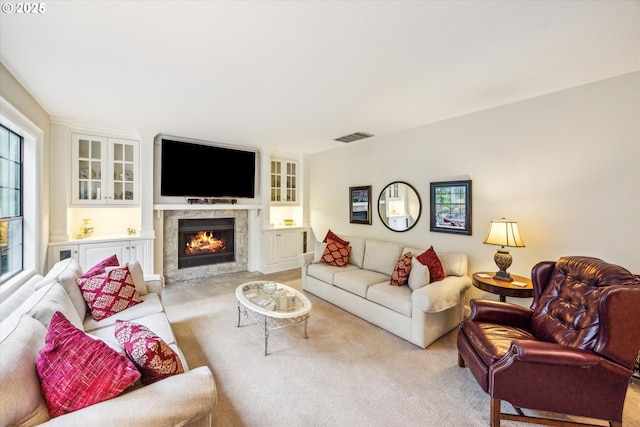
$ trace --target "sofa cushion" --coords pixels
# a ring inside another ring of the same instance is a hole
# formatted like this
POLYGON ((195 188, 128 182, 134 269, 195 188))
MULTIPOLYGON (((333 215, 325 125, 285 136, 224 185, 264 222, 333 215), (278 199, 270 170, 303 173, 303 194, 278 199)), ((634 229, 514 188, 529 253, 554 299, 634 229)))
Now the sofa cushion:
POLYGON ((382 273, 388 276, 391 276, 396 262, 401 254, 403 246, 398 244, 374 240, 368 239, 365 245, 365 254, 363 264, 363 269, 382 273))
POLYGON ((349 241, 349 245, 351 246, 348 263, 356 266, 360 268, 364 267, 363 266, 365 249, 365 244, 366 240, 363 238, 351 236, 340 236, 344 239, 349 241))
POLYGON ((341 272, 359 269, 355 265, 348 264, 344 267, 338 267, 329 265, 321 262, 316 264, 310 264, 307 271, 307 276, 313 277, 322 281, 329 284, 333 284, 335 274, 341 272))
POLYGON ((179 356, 170 348, 168 344, 148 328, 143 325, 133 322, 116 320, 114 335, 118 341, 124 348, 128 356, 138 368, 141 374, 141 380, 143 384, 147 385, 172 375, 184 373, 184 369, 179 356))
POLYGON ((456 276, 461 277, 467 273, 467 260, 465 255, 461 253, 439 252, 438 257, 441 263, 445 276, 456 276))
POLYGON ((150 293, 140 297, 143 302, 132 306, 118 313, 117 316, 111 316, 98 321, 89 316, 84 319, 83 325, 85 331, 90 332, 115 324, 116 319, 125 320, 132 320, 137 319, 158 313, 164 313, 164 308, 158 295, 154 293, 150 293))
POLYGON ((11 314, 27 299, 36 291, 35 286, 41 282, 45 277, 38 275, 34 275, 25 283, 21 286, 0 304, 0 323, 11 314))
MULTIPOLYGON (((147 286, 142 269, 138 261, 133 261, 126 264, 126 266, 129 270, 134 285, 136 290, 140 296, 148 294, 147 286)), ((109 272, 115 269, 126 267, 124 266, 107 266, 109 267, 105 267, 105 272, 109 272)))
POLYGON ((57 262, 45 276, 46 280, 35 286, 37 289, 52 281, 56 281, 62 285, 73 303, 80 318, 84 318, 86 314, 87 306, 80 289, 77 283, 77 279, 82 275, 82 269, 76 260, 71 258, 70 258, 57 262))
POLYGON ((43 296, 27 313, 37 320, 41 322, 43 326, 48 328, 52 317, 58 311, 62 313, 75 327, 82 328, 82 320, 77 313, 74 305, 62 285, 58 282, 54 282, 49 287, 41 288, 47 290, 43 296))
POLYGON ((411 270, 407 282, 411 290, 415 290, 420 288, 430 283, 430 278, 429 271, 428 267, 423 264, 414 256, 411 260, 411 270))
POLYGON ((0 394, 0 424, 9 426, 36 425, 47 421, 50 417, 43 397, 40 388, 39 378, 35 368, 38 352, 44 342, 44 338, 47 330, 39 321, 29 316, 21 316, 18 323, 9 332, 0 344, 0 382, 2 390, 0 394))
POLYGON ((58 312, 53 316, 45 338, 45 345, 40 352, 36 365, 41 384, 41 388, 51 416, 55 417, 111 398, 120 394, 140 378, 140 374, 133 363, 113 350, 100 340, 94 340, 68 322, 62 314, 58 312))
POLYGON ((108 343, 109 344, 115 337, 115 331, 117 322, 128 321, 132 321, 145 327, 151 330, 164 341, 168 344, 175 344, 175 337, 165 313, 157 313, 133 319, 119 319, 117 315, 113 324, 91 331, 90 334, 108 343))
POLYGON ((91 313, 93 318, 98 321, 111 316, 125 309, 142 302, 140 297, 136 290, 130 273, 127 267, 115 269, 105 273, 86 278, 79 279, 78 283, 82 291, 83 296, 89 305, 91 313))
POLYGON ((364 298, 366 298, 368 286, 383 282, 387 286, 389 286, 390 276, 374 271, 368 270, 354 269, 344 272, 336 273, 334 277, 333 283, 335 286, 350 292, 364 298))
POLYGON ((417 256, 418 260, 429 268, 430 278, 430 282, 439 281, 445 278, 445 274, 442 265, 435 251, 432 246, 421 254, 417 256))
POLYGON ((391 278, 390 284, 393 286, 401 286, 407 283, 407 280, 409 276, 412 264, 412 260, 413 256, 411 252, 407 252, 400 257, 396 263, 391 278))
POLYGON ((320 263, 322 260, 323 255, 327 245, 325 242, 320 242, 316 241, 315 246, 314 256, 312 262, 313 263, 320 263))
POLYGON ((86 278, 105 273, 106 271, 106 267, 113 266, 118 266, 120 265, 118 261, 117 257, 115 254, 101 261, 92 267, 81 276, 82 278, 86 278))
POLYGON ((340 242, 328 238, 323 254, 321 261, 327 264, 340 267, 343 267, 347 265, 349 256, 349 246, 346 246, 340 242))
POLYGON ((386 283, 379 283, 369 287, 367 293, 367 299, 381 305, 405 316, 411 317, 412 313, 412 290, 407 286, 390 286, 386 283))
POLYGON ((81 321, 62 286, 56 282, 51 282, 39 289, 28 298, 3 321, 0 330, 0 340, 2 340, 19 324, 21 317, 25 314, 34 318, 42 323, 46 328, 54 312, 58 309, 69 315, 69 318, 75 326, 81 327, 81 321))

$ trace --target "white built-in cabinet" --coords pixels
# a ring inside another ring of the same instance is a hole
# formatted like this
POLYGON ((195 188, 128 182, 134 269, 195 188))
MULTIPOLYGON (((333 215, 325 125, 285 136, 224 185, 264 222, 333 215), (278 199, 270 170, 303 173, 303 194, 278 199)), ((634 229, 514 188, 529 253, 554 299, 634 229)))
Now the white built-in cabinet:
POLYGON ((266 245, 266 272, 271 272, 294 268, 298 266, 298 256, 306 251, 307 242, 309 231, 309 227, 297 227, 290 229, 280 228, 265 231, 266 245))
POLYGON ((101 261, 115 254, 121 265, 134 261, 138 261, 145 272, 153 272, 153 239, 140 239, 109 239, 97 241, 82 241, 66 242, 58 244, 56 243, 49 244, 48 263, 49 269, 57 262, 63 259, 70 258, 76 259, 84 271, 86 271, 101 261))
POLYGON ((71 152, 72 159, 71 170, 72 176, 71 183, 72 191, 71 204, 76 205, 136 205, 140 203, 139 184, 140 177, 139 170, 139 141, 73 133, 72 137, 71 152))
POLYGON ((297 160, 274 158, 272 156, 270 164, 270 200, 272 205, 283 204, 299 204, 299 169, 297 160))

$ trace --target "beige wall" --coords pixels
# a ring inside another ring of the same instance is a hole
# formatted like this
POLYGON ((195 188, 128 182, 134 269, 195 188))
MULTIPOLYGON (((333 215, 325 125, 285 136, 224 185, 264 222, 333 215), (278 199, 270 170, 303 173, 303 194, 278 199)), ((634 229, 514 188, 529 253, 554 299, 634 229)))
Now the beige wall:
POLYGON ((401 133, 357 142, 338 149, 311 155, 309 169, 309 192, 310 224, 320 240, 329 228, 336 232, 401 242, 417 246, 433 245, 436 251, 463 251, 469 256, 469 272, 496 269, 493 259, 496 247, 482 244, 490 220, 505 217, 518 222, 526 247, 511 249, 514 260, 509 272, 528 276, 536 261, 554 260, 564 255, 581 255, 594 256, 623 266, 636 273, 640 270, 640 71, 552 94, 428 125, 401 133), (416 187, 422 200, 423 212, 417 225, 406 233, 397 233, 385 228, 375 212, 372 225, 349 224, 348 188, 352 186, 373 185, 374 207, 381 189, 393 180, 404 180, 416 187), (473 182, 473 236, 462 236, 429 231, 429 182, 471 178, 473 182))
POLYGON ((40 258, 40 271, 42 271, 45 263, 49 232, 50 192, 49 184, 50 164, 50 134, 51 120, 49 115, 45 110, 29 93, 21 83, 17 81, 13 75, 0 62, 0 95, 9 103, 43 132, 44 140, 42 163, 42 179, 41 186, 42 190, 40 195, 42 203, 41 207, 42 217, 40 235, 40 241, 43 243, 40 258))

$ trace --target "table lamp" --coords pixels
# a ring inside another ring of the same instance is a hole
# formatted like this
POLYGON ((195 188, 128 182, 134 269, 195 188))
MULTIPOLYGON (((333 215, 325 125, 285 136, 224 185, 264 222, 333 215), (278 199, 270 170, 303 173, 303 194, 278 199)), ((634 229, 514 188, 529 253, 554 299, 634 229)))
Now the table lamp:
POLYGON ((493 280, 500 280, 508 283, 514 280, 506 270, 512 263, 512 256, 505 247, 525 247, 524 243, 521 238, 518 228, 517 223, 513 221, 507 221, 504 217, 500 220, 494 220, 490 221, 490 227, 483 243, 502 246, 497 251, 493 259, 500 270, 493 276, 493 280))

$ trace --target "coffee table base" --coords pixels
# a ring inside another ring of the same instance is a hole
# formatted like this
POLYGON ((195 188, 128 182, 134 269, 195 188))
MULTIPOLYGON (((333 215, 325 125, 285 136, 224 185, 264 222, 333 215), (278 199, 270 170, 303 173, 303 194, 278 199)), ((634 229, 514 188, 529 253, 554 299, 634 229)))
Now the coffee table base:
POLYGON ((239 302, 238 303, 238 327, 240 327, 241 317, 243 313, 245 318, 251 316, 259 326, 263 329, 264 337, 264 355, 268 355, 268 340, 270 332, 275 330, 280 329, 300 323, 304 323, 304 338, 308 339, 307 326, 309 315, 308 313, 300 316, 289 318, 276 318, 264 315, 250 309, 239 302))

